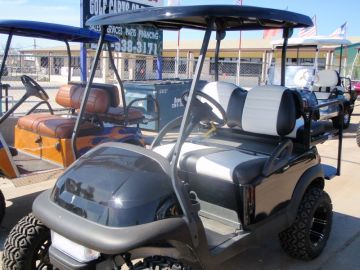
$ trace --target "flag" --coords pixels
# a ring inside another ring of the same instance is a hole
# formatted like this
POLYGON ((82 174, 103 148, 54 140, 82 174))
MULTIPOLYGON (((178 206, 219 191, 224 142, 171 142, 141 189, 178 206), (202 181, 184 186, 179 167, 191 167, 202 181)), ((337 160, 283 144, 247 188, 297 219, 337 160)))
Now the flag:
POLYGON ((301 28, 299 32, 299 37, 305 37, 316 36, 317 34, 317 30, 316 15, 314 15, 312 19, 313 23, 313 26, 304 28, 301 28))
POLYGON ((241 0, 235 0, 235 5, 239 5, 242 6, 242 2, 244 1, 241 0))
POLYGON ((330 37, 339 38, 346 38, 347 32, 347 22, 345 22, 345 23, 335 30, 330 36, 330 37))
POLYGON ((280 31, 280 29, 267 29, 269 30, 264 30, 263 35, 263 39, 268 39, 277 35, 280 31))

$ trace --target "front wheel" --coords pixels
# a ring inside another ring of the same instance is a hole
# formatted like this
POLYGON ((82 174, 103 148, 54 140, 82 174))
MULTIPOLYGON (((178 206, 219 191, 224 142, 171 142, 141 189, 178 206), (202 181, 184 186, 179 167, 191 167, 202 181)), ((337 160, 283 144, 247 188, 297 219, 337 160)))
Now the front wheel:
POLYGON ((305 194, 300 204, 295 221, 290 227, 279 234, 280 243, 285 252, 296 259, 309 260, 313 259, 319 256, 325 247, 330 234, 332 222, 332 204, 329 195, 321 189, 316 187, 311 187, 305 194))
POLYGON ((3 261, 3 270, 14 270, 12 269, 21 270, 52 270, 53 268, 49 261, 48 250, 51 244, 50 230, 42 224, 42 222, 36 218, 33 214, 29 214, 21 219, 10 232, 4 246, 3 261))

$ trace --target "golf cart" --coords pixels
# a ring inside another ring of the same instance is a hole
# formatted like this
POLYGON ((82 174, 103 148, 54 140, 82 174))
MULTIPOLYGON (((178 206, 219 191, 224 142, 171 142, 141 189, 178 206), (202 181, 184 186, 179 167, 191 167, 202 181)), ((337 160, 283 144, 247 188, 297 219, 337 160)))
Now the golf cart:
MULTIPOLYGON (((308 260, 320 255, 326 244, 331 230, 332 206, 329 196, 323 190, 326 180, 340 174, 342 127, 339 132, 339 156, 337 168, 322 165, 316 144, 325 140, 331 135, 323 131, 319 122, 317 128, 312 127, 313 113, 323 107, 336 104, 342 107, 342 102, 336 99, 323 104, 312 104, 302 92, 285 87, 285 65, 287 41, 293 28, 312 26, 310 17, 288 11, 246 6, 216 5, 146 8, 119 14, 104 15, 91 18, 86 24, 101 26, 102 36, 98 44, 97 57, 102 49, 107 26, 121 23, 154 25, 161 29, 174 30, 185 28, 200 30, 205 32, 190 92, 181 99, 186 105, 184 115, 167 124, 154 140, 150 150, 129 144, 105 143, 89 151, 72 164, 58 180, 53 189, 39 195, 33 205, 33 213, 23 218, 11 231, 5 244, 3 259, 3 269, 122 269, 124 265, 131 269, 190 269, 197 266, 206 269, 220 269, 223 262, 256 244, 256 238, 279 232, 281 245, 287 253, 296 258, 308 260), (208 84, 200 91, 195 91, 201 73, 212 32, 216 32, 217 47, 215 58, 217 64, 221 42, 227 31, 263 30, 274 28, 283 29, 284 38, 281 85, 257 86, 247 92, 234 84, 218 81, 219 68, 215 68, 215 81, 208 84), (181 127, 175 143, 164 140, 166 134, 177 126, 181 127), (301 118, 303 125, 295 125, 301 118)), ((91 79, 86 87, 91 87, 91 79)))
MULTIPOLYGON (((343 123, 345 128, 349 128, 352 113, 354 109, 354 105, 356 98, 356 93, 351 87, 351 79, 344 77, 340 77, 342 65, 343 46, 350 45, 350 41, 346 39, 317 36, 306 38, 291 38, 288 42, 288 48, 296 51, 296 63, 288 63, 286 69, 286 74, 285 85, 291 88, 301 87, 313 92, 319 103, 326 102, 333 99, 338 99, 343 101, 344 105, 344 116, 343 123), (319 52, 321 48, 334 48, 340 46, 340 61, 338 70, 333 69, 319 70, 318 64, 319 52), (300 61, 300 53, 310 53, 315 51, 315 57, 313 65, 306 63, 300 61)), ((331 119, 334 127, 338 129, 340 123, 338 106, 331 106, 320 110, 319 120, 324 120, 331 119)), ((277 84, 280 79, 279 69, 276 64, 269 66, 267 84, 277 84)), ((279 40, 273 42, 274 51, 281 49, 283 41, 279 40)))
MULTIPOLYGON (((91 88, 85 88, 87 82, 71 82, 71 53, 69 42, 96 43, 101 35, 93 31, 76 27, 41 22, 14 20, 0 20, 0 33, 8 35, 6 46, 0 72, 0 83, 2 77, 13 36, 32 37, 65 42, 68 54, 68 83, 60 87, 56 95, 56 103, 64 108, 59 111, 53 110, 48 100, 49 96, 43 88, 33 79, 26 75, 20 77, 26 91, 23 97, 9 109, 6 96, 6 112, 0 117, 0 174, 6 178, 13 179, 14 183, 27 183, 32 180, 37 181, 42 178, 47 179, 53 178, 56 173, 60 174, 62 169, 69 166, 74 160, 98 144, 108 141, 128 142, 138 145, 144 145, 140 129, 136 127, 128 127, 129 124, 140 124, 144 119, 142 112, 125 104, 124 91, 119 77, 120 95, 117 86, 105 84, 92 84, 91 88), (35 97, 40 101, 22 117, 12 117, 13 113, 31 97, 35 97), (13 142, 12 146, 7 143, 2 134, 7 130, 15 130, 7 139, 13 142), (46 112, 39 113, 39 106, 46 106, 46 112)), ((119 41, 115 37, 106 35, 104 38, 111 51, 110 42, 119 41)), ((10 84, 1 84, 7 97, 10 84)), ((4 201, 1 201, 0 219, 2 218, 5 205, 4 201)), ((110 62, 116 74, 116 68, 110 51, 110 62)))

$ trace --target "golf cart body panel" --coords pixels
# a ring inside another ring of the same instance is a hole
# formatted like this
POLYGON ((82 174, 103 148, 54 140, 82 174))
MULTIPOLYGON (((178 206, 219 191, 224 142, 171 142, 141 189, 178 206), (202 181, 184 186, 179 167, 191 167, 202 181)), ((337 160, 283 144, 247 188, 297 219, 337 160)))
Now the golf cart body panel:
POLYGON ((81 157, 75 166, 71 166, 58 180, 52 192, 52 199, 55 203, 76 214, 89 220, 105 226, 117 228, 140 225, 167 218, 177 216, 178 207, 169 176, 170 166, 161 156, 136 146, 129 147, 114 143, 106 143, 81 157), (153 153, 150 157, 148 152, 153 153), (91 179, 87 176, 92 175, 91 179))
MULTIPOLYGON (((77 115, 81 108, 81 103, 85 92, 86 82, 71 82, 71 72, 69 72, 68 80, 68 84, 60 87, 56 96, 56 101, 65 113, 54 113, 46 97, 32 108, 26 115, 19 118, 15 126, 8 127, 14 129, 13 148, 8 151, 3 151, 4 158, 0 165, 0 172, 8 178, 15 178, 21 176, 29 176, 33 173, 51 170, 57 170, 68 166, 76 159, 73 152, 72 135, 76 125, 77 115), (46 104, 51 113, 33 113, 39 106, 46 104)), ((82 117, 86 120, 79 126, 80 132, 76 141, 77 154, 81 155, 98 144, 109 141, 128 142, 140 145, 145 145, 139 128, 126 126, 130 124, 137 124, 143 121, 144 117, 141 111, 130 107, 126 107, 123 88, 119 90, 115 85, 101 84, 93 84, 92 88, 88 90, 90 96, 84 109, 85 113, 82 117)), ((16 20, 0 20, 0 33, 9 35, 8 42, 2 64, 3 71, 9 50, 12 36, 18 36, 40 38, 66 42, 68 51, 69 71, 71 70, 71 54, 69 42, 95 43, 100 38, 100 34, 94 31, 76 27, 50 23, 16 20)), ((22 99, 2 116, 0 122, 5 127, 4 121, 30 96, 38 93, 32 84, 31 93, 26 93, 22 99)), ((108 43, 118 41, 116 37, 105 35, 103 40, 108 43)))
MULTIPOLYGON (((265 236, 273 232, 279 233, 290 226, 297 218, 299 206, 310 187, 316 187, 322 192, 325 176, 316 147, 319 135, 325 138, 330 135, 325 132, 314 135, 312 131, 313 115, 319 108, 341 103, 337 100, 323 104, 313 104, 300 92, 284 86, 286 42, 292 28, 312 26, 310 17, 286 11, 250 7, 228 6, 197 6, 193 7, 173 7, 147 8, 120 14, 112 14, 92 18, 86 24, 102 26, 102 34, 94 64, 98 60, 108 24, 131 23, 141 23, 154 25, 162 29, 175 29, 188 28, 206 30, 192 85, 186 101, 185 95, 183 101, 186 106, 184 116, 166 125, 149 149, 122 144, 109 144, 99 145, 76 161, 57 182, 54 189, 41 194, 33 204, 34 215, 53 231, 53 236, 49 254, 51 264, 64 269, 103 269, 125 265, 133 267, 131 260, 156 255, 166 256, 199 264, 203 269, 219 269, 222 263, 254 244, 255 238, 265 236), (282 62, 281 86, 257 86, 247 92, 233 84, 215 83, 204 87, 204 91, 195 91, 201 72, 212 31, 216 31, 218 49, 226 30, 250 30, 284 28, 284 55, 282 62), (150 200, 139 212, 148 211, 140 218, 137 213, 109 218, 108 205, 116 201, 121 205, 135 208, 150 200), (160 144, 167 132, 181 122, 180 131, 176 143, 160 144), (97 257, 81 261, 70 247, 79 246, 81 251, 97 253, 97 257), (196 137, 189 136, 196 127, 206 130, 205 135, 196 137), (171 214, 159 219, 157 214, 158 210, 171 214), (95 171, 93 178, 86 170, 95 171), (141 179, 145 172, 150 178, 141 179), (129 201, 119 200, 122 195, 129 201), (156 164, 149 170, 148 164, 156 164), (160 203, 164 197, 164 208, 160 203), (157 179, 150 181, 155 174, 157 179), (105 187, 107 180, 110 185, 105 187)), ((340 129, 339 146, 341 151, 342 128, 340 129)), ((91 80, 86 87, 91 87, 91 80)))

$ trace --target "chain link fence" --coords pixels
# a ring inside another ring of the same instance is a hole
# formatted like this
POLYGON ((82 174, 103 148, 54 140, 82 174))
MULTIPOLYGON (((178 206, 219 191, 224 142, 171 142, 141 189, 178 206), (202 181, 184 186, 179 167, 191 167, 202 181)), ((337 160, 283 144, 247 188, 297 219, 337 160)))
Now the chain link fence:
MULTIPOLYGON (((177 79, 191 79, 194 74, 197 62, 196 58, 191 59, 185 58, 166 57, 162 58, 150 57, 139 57, 129 56, 127 57, 114 57, 114 61, 120 75, 123 80, 155 80, 160 78, 159 70, 162 70, 161 75, 162 79, 168 80, 177 79)), ((3 76, 2 81, 18 81, 21 75, 28 75, 40 82, 54 82, 61 81, 66 82, 68 75, 68 56, 39 55, 25 55, 19 54, 8 56, 6 68, 3 76)), ((219 80, 235 83, 239 81, 241 86, 246 87, 251 87, 262 83, 263 73, 263 64, 260 60, 256 62, 244 61, 240 63, 235 59, 219 59, 219 80)), ((111 65, 109 57, 102 57, 97 68, 95 76, 96 80, 109 83, 116 82, 116 77, 111 65)), ((213 58, 207 58, 204 63, 201 79, 210 81, 215 79, 215 64, 213 58)), ((78 56, 71 57, 71 67, 70 72, 73 80, 79 80, 81 75, 80 60, 78 56)), ((87 70, 89 74, 93 58, 89 56, 87 70)))

